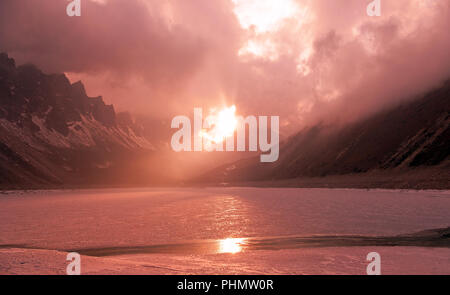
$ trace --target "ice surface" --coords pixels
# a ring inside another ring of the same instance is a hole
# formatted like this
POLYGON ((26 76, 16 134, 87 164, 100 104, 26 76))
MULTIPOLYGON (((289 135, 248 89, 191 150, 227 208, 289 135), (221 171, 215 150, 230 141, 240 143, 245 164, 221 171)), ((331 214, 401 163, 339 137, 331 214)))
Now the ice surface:
MULTIPOLYGON (((213 241, 218 239, 291 236, 304 237, 319 235, 337 235, 391 236, 450 226, 450 191, 349 190, 343 189, 200 188, 153 188, 149 189, 121 189, 18 192, 11 192, 0 195, 0 245, 4 245, 0 255, 0 271, 8 273, 24 265, 14 263, 14 257, 27 256, 30 251, 65 251, 114 247, 150 247, 169 244, 182 244, 188 241, 213 241)), ((365 273, 365 255, 373 249, 381 250, 386 273, 450 273, 450 248, 388 247, 339 247, 268 250, 252 250, 231 254, 220 254, 188 252, 161 253, 126 255, 97 258, 107 265, 114 258, 125 264, 134 261, 137 273, 151 265, 155 265, 183 273, 322 273, 365 273), (148 265, 138 268, 143 262, 148 265)), ((92 272, 116 273, 127 267, 112 269, 94 267, 92 272)))

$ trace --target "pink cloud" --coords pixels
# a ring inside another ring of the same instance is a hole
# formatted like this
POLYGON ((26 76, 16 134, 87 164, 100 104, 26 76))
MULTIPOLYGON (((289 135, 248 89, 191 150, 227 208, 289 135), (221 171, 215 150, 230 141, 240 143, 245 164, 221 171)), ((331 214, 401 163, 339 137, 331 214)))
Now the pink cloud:
MULTIPOLYGON (((256 30, 254 26, 242 27, 232 0, 155 1, 133 0, 109 0, 102 3, 83 1, 82 17, 69 18, 65 14, 65 1, 43 0, 39 1, 3 0, 0 4, 0 50, 8 52, 20 62, 32 62, 48 72, 68 72, 71 79, 83 79, 91 96, 101 94, 120 109, 127 109, 157 117, 170 117, 174 114, 189 114, 195 106, 207 107, 222 104, 236 104, 239 113, 278 115, 286 131, 293 131, 304 125, 326 119, 344 121, 356 119, 431 87, 450 77, 450 46, 448 1, 382 0, 382 16, 373 18, 366 16, 366 6, 370 1, 291 0, 299 5, 296 13, 276 20, 270 30, 256 30), (240 55, 249 42, 253 42, 254 50, 240 55), (262 54, 253 55, 255 49, 262 54)), ((273 3, 265 0, 270 10, 273 3)), ((258 17, 250 19, 257 25, 258 17)))

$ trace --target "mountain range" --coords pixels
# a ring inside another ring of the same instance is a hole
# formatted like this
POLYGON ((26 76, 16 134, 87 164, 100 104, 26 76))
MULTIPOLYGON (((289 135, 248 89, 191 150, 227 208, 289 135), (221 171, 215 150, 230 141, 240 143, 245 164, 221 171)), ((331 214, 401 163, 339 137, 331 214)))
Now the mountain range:
POLYGON ((0 53, 0 188, 76 187, 85 186, 122 186, 180 184, 180 179, 187 180, 189 185, 213 185, 222 184, 235 185, 306 186, 426 188, 448 188, 450 181, 449 165, 450 137, 450 80, 429 92, 378 112, 370 117, 348 124, 321 123, 306 127, 280 144, 280 159, 273 163, 259 163, 259 155, 220 153, 174 153, 167 147, 171 132, 168 123, 148 119, 138 120, 127 112, 117 113, 112 105, 106 105, 101 97, 89 97, 82 82, 71 83, 65 74, 46 74, 31 64, 17 66, 14 60, 5 53, 0 53), (193 173, 192 165, 201 168, 203 174, 193 173))
POLYGON ((280 144, 280 160, 272 164, 260 163, 258 157, 243 160, 220 167, 196 179, 199 183, 218 183, 249 184, 263 181, 267 185, 298 186, 381 187, 422 188, 450 188, 450 162, 449 158, 450 146, 450 81, 446 81, 434 89, 424 94, 385 109, 367 118, 348 124, 342 125, 322 123, 307 127, 280 144))
POLYGON ((139 172, 139 165, 130 166, 128 161, 123 161, 125 155, 137 162, 142 161, 156 149, 145 135, 143 128, 134 122, 128 113, 116 113, 112 105, 106 105, 101 97, 88 97, 83 84, 78 82, 72 84, 64 74, 45 74, 31 64, 16 66, 15 61, 2 52, 0 58, 0 185, 4 187, 28 187, 53 185, 97 183, 101 184, 128 183, 122 177, 127 170, 135 177, 129 178, 133 184, 150 182, 149 168, 139 172))

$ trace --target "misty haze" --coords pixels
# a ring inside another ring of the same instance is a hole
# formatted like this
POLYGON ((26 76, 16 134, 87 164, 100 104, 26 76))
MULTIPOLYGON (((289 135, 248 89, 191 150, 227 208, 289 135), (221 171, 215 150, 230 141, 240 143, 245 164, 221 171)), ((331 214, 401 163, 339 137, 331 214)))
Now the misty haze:
POLYGON ((450 66, 449 1, 395 0, 313 0, 168 0, 94 0, 72 1, 46 0, 1 0, 0 5, 0 274, 154 274, 175 275, 380 274, 377 257, 381 257, 381 274, 450 274, 450 66), (81 272, 76 258, 68 260, 68 254, 81 258, 81 272), (374 270, 368 267, 373 253, 374 270))

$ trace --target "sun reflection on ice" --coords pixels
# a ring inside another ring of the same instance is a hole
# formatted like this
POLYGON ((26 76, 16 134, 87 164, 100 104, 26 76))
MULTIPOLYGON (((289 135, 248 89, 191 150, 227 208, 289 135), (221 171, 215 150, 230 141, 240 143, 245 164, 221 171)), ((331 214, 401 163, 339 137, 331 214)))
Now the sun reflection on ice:
POLYGON ((242 251, 242 244, 244 243, 245 239, 241 238, 228 238, 223 240, 219 240, 219 253, 233 253, 231 254, 237 253, 242 251))

